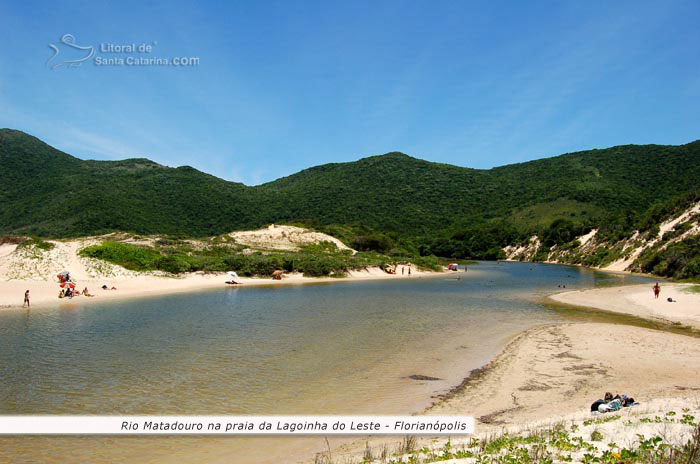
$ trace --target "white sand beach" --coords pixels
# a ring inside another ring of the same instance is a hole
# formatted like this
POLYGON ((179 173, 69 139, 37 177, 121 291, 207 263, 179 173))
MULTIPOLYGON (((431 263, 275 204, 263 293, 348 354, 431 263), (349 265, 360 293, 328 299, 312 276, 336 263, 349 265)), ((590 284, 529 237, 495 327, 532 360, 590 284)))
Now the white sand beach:
POLYGON ((654 298, 651 284, 581 290, 553 294, 550 299, 556 302, 575 306, 586 307, 627 314, 668 323, 677 323, 687 325, 696 328, 700 328, 700 293, 690 291, 694 287, 698 287, 692 284, 662 283, 659 299, 654 298), (669 303, 668 298, 674 300, 669 303))
POLYGON ((92 303, 121 298, 134 298, 233 287, 294 285, 348 281, 419 278, 436 274, 430 271, 422 271, 413 267, 411 276, 398 274, 389 274, 378 268, 370 268, 358 271, 350 271, 346 277, 305 277, 299 273, 285 274, 281 280, 273 280, 269 278, 261 278, 243 277, 236 279, 239 285, 231 285, 224 283, 231 278, 225 273, 191 273, 178 277, 143 275, 81 279, 77 279, 77 289, 82 290, 86 287, 94 297, 81 296, 70 299, 58 299, 60 288, 57 280, 10 280, 0 281, 0 309, 22 307, 24 291, 30 290, 30 301, 32 306, 59 305, 92 303), (117 290, 102 290, 104 284, 109 288, 116 287, 117 290))
MULTIPOLYGON (((568 426, 575 423, 590 436, 592 428, 584 427, 584 421, 603 416, 592 415, 589 406, 607 392, 631 395, 640 404, 609 415, 621 415, 625 418, 655 416, 674 409, 677 414, 684 408, 700 412, 700 343, 698 338, 638 327, 597 323, 576 323, 535 328, 516 336, 499 355, 484 367, 476 370, 458 386, 425 411, 429 415, 473 415, 476 419, 476 437, 482 439, 506 432, 513 434, 564 423, 568 426)), ((400 447, 399 439, 394 437, 374 437, 368 440, 340 446, 335 451, 336 461, 360 462, 368 442, 376 457, 385 446, 392 451, 400 447)), ((649 432, 640 425, 624 426, 622 420, 601 430, 609 438, 602 443, 634 444, 640 432, 649 432)), ((449 438, 424 436, 419 438, 418 447, 441 449, 449 438)), ((469 442, 469 437, 449 437, 452 447, 469 442)), ((447 461, 455 464, 473 462, 467 458, 447 461)))
MULTIPOLYGON (((135 272, 118 265, 79 255, 80 249, 108 240, 118 240, 126 243, 150 247, 159 237, 139 237, 122 234, 111 234, 104 236, 65 240, 50 240, 53 248, 49 250, 40 250, 11 243, 0 244, 0 308, 22 307, 25 290, 30 290, 30 305, 70 304, 102 301, 118 298, 131 298, 221 288, 225 288, 230 277, 225 273, 191 273, 172 275, 161 272, 135 272), (87 288, 94 297, 79 296, 70 300, 58 298, 60 290, 57 275, 63 271, 69 271, 78 291, 87 288), (102 286, 114 287, 118 290, 103 290, 102 286)), ((283 225, 272 225, 258 230, 233 232, 227 235, 237 244, 249 247, 249 251, 271 252, 278 251, 299 251, 303 246, 325 242, 333 243, 339 250, 355 252, 337 239, 329 235, 298 227, 283 225)), ((421 270, 410 264, 412 275, 408 276, 409 263, 404 263, 405 273, 389 274, 377 267, 350 271, 343 277, 306 277, 298 273, 284 274, 282 279, 242 277, 235 279, 243 287, 254 286, 293 285, 354 280, 418 278, 435 273, 421 270)), ((208 246, 209 242, 193 241, 189 244, 194 247, 208 246)))

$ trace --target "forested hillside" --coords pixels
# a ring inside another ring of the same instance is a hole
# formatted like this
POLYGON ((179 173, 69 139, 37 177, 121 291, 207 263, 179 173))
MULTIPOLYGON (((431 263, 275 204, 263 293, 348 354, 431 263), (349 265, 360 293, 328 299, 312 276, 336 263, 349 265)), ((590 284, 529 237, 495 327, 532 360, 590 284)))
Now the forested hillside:
POLYGON ((395 153, 314 167, 260 186, 250 187, 217 178, 188 167, 170 168, 142 158, 119 161, 84 161, 57 150, 21 131, 1 129, 0 142, 0 233, 60 237, 92 235, 114 231, 185 236, 207 236, 274 223, 302 223, 330 233, 361 249, 455 257, 496 258, 503 248, 537 235, 551 245, 596 227, 600 237, 620 238, 633 230, 657 208, 693 191, 700 182, 700 140, 682 146, 630 145, 581 152, 485 170, 434 163, 395 153))

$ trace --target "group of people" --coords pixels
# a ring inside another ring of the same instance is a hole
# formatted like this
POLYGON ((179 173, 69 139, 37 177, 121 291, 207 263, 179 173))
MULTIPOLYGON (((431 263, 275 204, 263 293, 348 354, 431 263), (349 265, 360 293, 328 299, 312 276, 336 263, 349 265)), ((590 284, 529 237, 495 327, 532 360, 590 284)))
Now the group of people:
POLYGON ((69 286, 66 288, 61 290, 58 296, 60 298, 72 298, 77 296, 81 296, 81 295, 89 297, 93 297, 96 295, 90 294, 87 287, 81 292, 72 288, 69 286))
POLYGON ((623 394, 623 395, 618 394, 614 396, 610 392, 606 392, 604 398, 595 401, 591 406, 591 412, 598 412, 602 413, 620 410, 622 407, 629 407, 637 404, 634 399, 623 394))
MULTIPOLYGON (((398 273, 398 266, 396 265, 392 265, 384 264, 379 267, 385 272, 385 273, 394 275, 398 273)), ((401 267, 401 275, 405 275, 407 270, 407 272, 410 277, 411 273, 411 264, 408 264, 407 268, 403 264, 401 267)))

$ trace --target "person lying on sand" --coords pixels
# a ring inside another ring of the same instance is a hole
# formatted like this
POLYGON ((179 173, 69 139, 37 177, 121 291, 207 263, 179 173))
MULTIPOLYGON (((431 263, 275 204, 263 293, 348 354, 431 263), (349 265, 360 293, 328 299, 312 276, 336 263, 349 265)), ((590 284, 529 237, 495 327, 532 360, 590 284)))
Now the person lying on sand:
POLYGON ((109 288, 105 283, 101 288, 104 290, 117 290, 117 288, 113 286, 114 287, 109 288))
POLYGON ((591 412, 598 412, 602 413, 616 411, 624 407, 629 407, 637 404, 634 399, 623 394, 623 395, 618 394, 614 396, 609 392, 606 392, 603 400, 600 399, 595 401, 591 406, 591 412))

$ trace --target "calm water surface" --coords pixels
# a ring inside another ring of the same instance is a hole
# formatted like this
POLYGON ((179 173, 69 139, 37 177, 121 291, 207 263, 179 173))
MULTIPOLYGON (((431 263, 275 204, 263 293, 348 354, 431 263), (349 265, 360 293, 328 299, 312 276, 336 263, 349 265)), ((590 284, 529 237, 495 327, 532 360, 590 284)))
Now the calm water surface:
MULTIPOLYGON (((0 414, 316 414, 405 413, 418 411, 429 404, 431 395, 448 390, 474 369, 495 355, 514 334, 539 324, 584 317, 599 319, 603 316, 551 309, 537 300, 565 285, 567 289, 646 282, 646 278, 601 273, 573 267, 522 263, 482 263, 466 273, 387 281, 347 282, 267 288, 240 288, 91 305, 72 304, 48 308, 0 312, 0 414), (436 382, 417 382, 405 378, 415 373, 441 378, 436 382)), ((320 444, 318 439, 282 438, 220 438, 0 437, 0 462, 288 462, 280 459, 320 444)))

